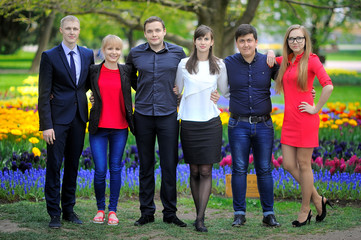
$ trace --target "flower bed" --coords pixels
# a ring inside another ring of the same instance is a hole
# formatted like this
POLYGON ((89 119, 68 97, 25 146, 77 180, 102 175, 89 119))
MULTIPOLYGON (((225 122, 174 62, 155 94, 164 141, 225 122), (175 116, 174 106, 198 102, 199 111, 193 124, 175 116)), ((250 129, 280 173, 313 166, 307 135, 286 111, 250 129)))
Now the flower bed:
MULTIPOLYGON (((46 157, 45 142, 42 138, 42 134, 38 131, 37 96, 36 79, 30 78, 26 80, 27 87, 14 88, 5 94, 0 94, 0 199, 11 201, 22 199, 33 199, 38 200, 44 198, 44 191, 46 157)), ((328 103, 327 108, 320 112, 320 146, 313 151, 312 164, 316 186, 319 192, 330 198, 349 199, 360 199, 361 153, 361 113, 360 102, 346 104, 340 103, 328 103)), ((275 128, 275 138, 272 161, 274 169, 272 174, 274 179, 276 197, 291 198, 301 198, 299 186, 288 173, 283 170, 280 139, 280 131, 282 126, 283 116, 282 108, 275 107, 272 112, 272 117, 275 128)), ((130 134, 126 148, 125 155, 123 159, 122 182, 121 195, 130 195, 138 193, 139 182, 138 178, 139 170, 139 162, 134 137, 130 134)), ((230 167, 231 163, 230 148, 228 142, 227 124, 229 119, 229 112, 225 109, 221 109, 222 112, 220 116, 223 124, 223 135, 224 143, 222 147, 222 155, 223 159, 219 165, 215 163, 213 171, 213 192, 217 194, 224 194, 225 188, 225 174, 231 173, 230 167)), ((90 148, 86 147, 81 156, 78 182, 77 195, 87 197, 93 196, 93 162, 90 148)), ((189 193, 189 166, 183 163, 183 152, 179 144, 179 162, 177 174, 179 192, 189 193)), ((158 190, 160 186, 160 174, 159 161, 157 161, 155 175, 158 190)), ((253 158, 251 153, 250 158, 249 171, 254 173, 253 158)))
MULTIPOLYGON (((39 200, 44 199, 45 170, 41 168, 33 168, 24 172, 20 170, 12 171, 13 170, 0 171, 0 198, 8 201, 25 200, 39 200)), ((331 174, 329 170, 314 172, 315 185, 319 192, 331 199, 357 200, 361 198, 361 174, 355 173, 339 172, 331 174)), ((284 198, 301 198, 301 190, 298 184, 289 173, 281 167, 273 169, 272 174, 274 181, 274 193, 275 197, 284 198)), ((121 196, 137 195, 139 191, 139 182, 138 177, 139 171, 139 167, 134 169, 122 167, 122 181, 121 196)), ((90 197, 94 194, 93 185, 94 169, 80 169, 78 173, 77 197, 90 197)), ((213 168, 213 194, 224 194, 225 189, 225 182, 226 174, 231 172, 230 167, 220 168, 213 168)), ((189 167, 183 163, 177 166, 177 187, 179 192, 190 194, 189 183, 189 167)), ((155 170, 156 190, 160 189, 161 172, 159 167, 155 170)), ((108 186, 107 191, 109 191, 109 171, 106 177, 106 181, 108 186)), ((253 169, 250 173, 255 173, 253 169)), ((64 174, 61 173, 61 179, 64 174)))

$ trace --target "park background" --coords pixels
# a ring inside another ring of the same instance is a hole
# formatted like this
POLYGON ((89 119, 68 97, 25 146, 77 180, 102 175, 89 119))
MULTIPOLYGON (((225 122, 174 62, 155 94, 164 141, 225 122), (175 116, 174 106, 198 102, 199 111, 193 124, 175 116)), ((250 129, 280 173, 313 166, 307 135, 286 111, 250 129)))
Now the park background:
MULTIPOLYGON (((108 34, 116 34, 125 41, 124 58, 130 48, 144 41, 142 29, 144 20, 153 15, 159 16, 165 21, 167 32, 165 40, 183 46, 188 55, 192 45, 192 34, 198 24, 210 25, 215 31, 215 54, 223 58, 235 52, 233 32, 240 23, 250 23, 258 29, 259 51, 271 49, 280 54, 283 35, 289 25, 299 23, 305 25, 311 33, 315 51, 324 62, 326 69, 334 83, 335 89, 327 105, 320 113, 320 147, 315 149, 312 159, 316 188, 335 204, 323 224, 312 224, 301 230, 292 228, 290 224, 299 209, 301 196, 299 186, 288 173, 283 170, 279 140, 283 116, 283 96, 272 94, 273 110, 272 117, 275 128, 275 138, 273 172, 276 202, 275 207, 276 215, 283 226, 279 229, 269 230, 261 227, 261 209, 259 199, 247 199, 247 226, 239 237, 240 230, 231 228, 232 214, 232 199, 225 197, 225 175, 231 172, 227 128, 228 115, 227 100, 221 99, 219 103, 224 130, 223 158, 220 165, 215 165, 213 173, 213 191, 206 214, 209 231, 207 239, 262 238, 269 236, 276 239, 290 238, 319 239, 323 235, 335 240, 340 234, 349 233, 349 240, 359 233, 361 215, 360 206, 361 192, 361 115, 360 111, 361 73, 361 4, 357 1, 340 0, 336 1, 240 0, 229 0, 167 1, 163 0, 107 1, 92 0, 86 1, 1 1, 0 16, 0 210, 0 238, 15 239, 99 238, 170 239, 189 239, 205 237, 189 228, 182 230, 162 224, 159 210, 156 222, 141 229, 133 227, 132 223, 139 217, 138 188, 138 158, 134 137, 130 134, 123 160, 122 185, 119 209, 121 227, 112 229, 102 226, 93 226, 90 222, 96 210, 92 181, 93 177, 93 165, 88 139, 81 158, 77 189, 78 203, 75 209, 86 223, 80 228, 65 224, 63 230, 54 233, 46 229, 48 220, 43 193, 45 176, 46 146, 38 130, 37 93, 38 70, 41 52, 60 43, 59 22, 64 15, 71 14, 78 16, 82 24, 79 45, 93 49, 100 62, 99 50, 102 38, 108 34)), ((178 189, 179 195, 179 217, 191 224, 195 216, 189 188, 189 167, 183 163, 182 150, 179 145, 178 189)), ((157 191, 160 186, 159 161, 156 162, 157 191)), ((315 87, 319 98, 322 89, 315 79, 315 87)), ((157 210, 163 209, 156 193, 157 210)), ((248 171, 254 172, 252 163, 248 171)), ((254 160, 250 154, 250 163, 254 160)))

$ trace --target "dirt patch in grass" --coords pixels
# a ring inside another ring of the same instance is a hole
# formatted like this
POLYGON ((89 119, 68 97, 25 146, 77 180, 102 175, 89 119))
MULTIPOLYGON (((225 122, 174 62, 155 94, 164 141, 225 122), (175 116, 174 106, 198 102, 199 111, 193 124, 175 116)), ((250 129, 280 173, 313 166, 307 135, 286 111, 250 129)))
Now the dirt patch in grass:
POLYGON ((32 231, 32 229, 22 228, 19 227, 19 224, 9 221, 11 220, 3 219, 5 220, 0 220, 0 232, 8 233, 12 233, 22 231, 32 231))

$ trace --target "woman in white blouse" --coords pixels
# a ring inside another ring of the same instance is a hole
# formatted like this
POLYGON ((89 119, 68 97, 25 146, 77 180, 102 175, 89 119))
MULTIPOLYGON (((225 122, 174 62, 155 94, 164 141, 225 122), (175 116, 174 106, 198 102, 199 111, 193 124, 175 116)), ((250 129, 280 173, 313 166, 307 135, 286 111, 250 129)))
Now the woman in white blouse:
POLYGON ((227 71, 222 60, 214 56, 212 52, 212 47, 214 43, 213 32, 211 28, 202 24, 195 31, 193 40, 194 44, 193 51, 189 58, 182 59, 178 66, 176 80, 176 84, 179 94, 184 90, 182 98, 179 106, 178 119, 181 119, 181 140, 185 162, 189 164, 190 168, 190 186, 196 209, 196 220, 194 224, 197 231, 204 232, 208 231, 204 224, 204 216, 206 207, 208 202, 212 187, 212 168, 213 164, 219 162, 221 158, 222 130, 222 124, 219 116, 220 112, 215 102, 212 101, 211 94, 218 89, 223 94, 228 93, 227 71))

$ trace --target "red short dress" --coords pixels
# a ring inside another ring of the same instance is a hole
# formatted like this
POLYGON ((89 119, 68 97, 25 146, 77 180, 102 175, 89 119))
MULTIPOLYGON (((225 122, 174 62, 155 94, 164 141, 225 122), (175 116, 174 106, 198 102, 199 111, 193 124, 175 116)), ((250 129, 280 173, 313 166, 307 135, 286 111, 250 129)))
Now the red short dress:
MULTIPOLYGON (((309 57, 308 68, 307 91, 300 90, 297 85, 297 76, 299 62, 303 54, 298 55, 293 63, 291 61, 293 53, 289 55, 288 62, 288 66, 283 77, 283 85, 285 104, 283 125, 281 135, 281 143, 284 144, 296 147, 302 147, 306 148, 319 146, 319 140, 318 136, 320 119, 318 114, 311 114, 304 112, 300 112, 298 106, 303 102, 307 102, 311 105, 315 104, 311 93, 314 79, 316 75, 322 87, 332 84, 331 80, 324 68, 317 55, 311 53, 309 57)), ((278 57, 276 61, 280 64, 282 61, 282 57, 278 57)))

